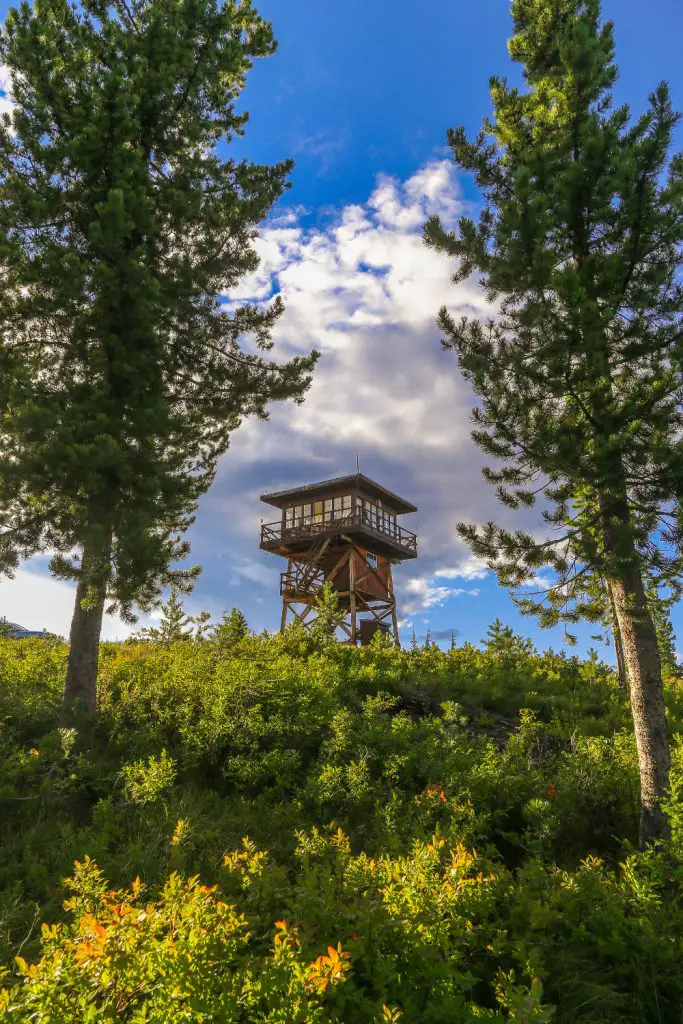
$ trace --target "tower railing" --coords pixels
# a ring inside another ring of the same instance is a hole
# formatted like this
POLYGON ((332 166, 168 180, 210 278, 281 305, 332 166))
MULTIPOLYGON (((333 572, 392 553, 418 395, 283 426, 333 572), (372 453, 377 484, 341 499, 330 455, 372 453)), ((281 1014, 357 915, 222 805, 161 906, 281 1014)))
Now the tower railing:
POLYGON ((291 594, 314 594, 321 591, 325 581, 325 572, 321 569, 305 571, 297 566, 280 574, 280 595, 291 594))
POLYGON ((400 547, 413 552, 417 553, 417 535, 398 525, 393 517, 376 513, 367 508, 357 509, 354 513, 340 516, 330 511, 296 518, 292 523, 275 522, 261 525, 261 544, 295 541, 316 536, 328 530, 354 526, 358 526, 370 531, 380 537, 389 538, 400 547))

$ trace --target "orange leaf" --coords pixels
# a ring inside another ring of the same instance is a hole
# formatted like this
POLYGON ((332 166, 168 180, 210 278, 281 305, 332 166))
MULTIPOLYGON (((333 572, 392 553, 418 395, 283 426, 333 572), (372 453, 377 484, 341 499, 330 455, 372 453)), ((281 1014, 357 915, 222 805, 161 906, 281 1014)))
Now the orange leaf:
POLYGON ((87 942, 81 942, 76 949, 75 955, 77 960, 83 960, 103 955, 103 950, 100 946, 95 946, 87 942))

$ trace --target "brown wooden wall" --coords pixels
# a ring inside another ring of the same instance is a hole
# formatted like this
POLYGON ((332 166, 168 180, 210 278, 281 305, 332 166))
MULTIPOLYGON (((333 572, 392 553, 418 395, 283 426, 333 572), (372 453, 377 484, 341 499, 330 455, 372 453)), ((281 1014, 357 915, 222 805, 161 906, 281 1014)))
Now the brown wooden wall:
MULTIPOLYGON (((388 582, 390 567, 389 559, 383 556, 377 556, 377 566, 373 572, 369 567, 365 557, 365 551, 362 555, 354 549, 351 554, 354 564, 356 588, 377 599, 385 600, 389 599, 389 589, 388 582)), ((333 581, 334 589, 341 591, 349 591, 350 581, 349 562, 347 562, 340 570, 333 581)), ((327 557, 324 567, 327 573, 331 572, 340 556, 340 552, 327 557)))

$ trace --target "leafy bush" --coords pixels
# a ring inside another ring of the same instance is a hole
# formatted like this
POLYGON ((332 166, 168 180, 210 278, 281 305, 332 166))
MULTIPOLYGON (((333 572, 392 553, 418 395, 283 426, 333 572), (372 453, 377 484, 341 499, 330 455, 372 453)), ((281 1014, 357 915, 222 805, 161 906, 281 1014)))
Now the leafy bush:
MULTIPOLYGON (((678 961, 681 944, 683 747, 675 746, 671 799, 672 839, 666 850, 637 855, 637 765, 628 707, 610 670, 601 663, 536 651, 500 626, 486 648, 396 650, 381 641, 359 651, 292 628, 283 637, 255 636, 235 611, 217 628, 192 637, 102 645, 100 719, 94 744, 84 753, 73 733, 55 727, 66 648, 53 641, 0 641, 0 792, 6 820, 0 858, 0 957, 6 966, 4 1010, 9 1020, 61 1021, 374 1021, 513 1020, 579 1024, 674 1021, 683 999, 678 961)), ((670 681, 667 703, 673 732, 680 732, 683 704, 679 683, 670 681)))

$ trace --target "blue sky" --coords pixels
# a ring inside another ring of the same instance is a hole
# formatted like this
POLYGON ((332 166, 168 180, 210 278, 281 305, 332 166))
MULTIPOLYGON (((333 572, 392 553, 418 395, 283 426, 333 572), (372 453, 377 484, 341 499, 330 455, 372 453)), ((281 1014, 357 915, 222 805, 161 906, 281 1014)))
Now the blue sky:
MULTIPOLYGON (((472 285, 451 287, 448 265, 422 248, 418 232, 426 216, 435 209, 448 219, 477 201, 470 182, 457 178, 444 149, 446 127, 462 124, 473 134, 490 108, 487 79, 493 74, 520 76, 508 58, 509 8, 505 0, 435 0, 419 5, 402 0, 350 0, 340 5, 311 0, 262 0, 259 8, 274 24, 280 50, 254 68, 242 101, 251 118, 238 152, 259 162, 295 157, 292 186, 261 235, 262 269, 230 299, 261 300, 280 289, 289 308, 276 333, 276 350, 283 356, 315 346, 323 353, 317 380, 303 408, 277 408, 268 424, 247 423, 237 432, 211 492, 203 500, 191 538, 194 558, 204 566, 201 579, 187 606, 214 613, 239 604, 253 628, 277 628, 279 560, 258 550, 259 518, 270 514, 257 500, 261 492, 351 472, 358 451, 364 471, 416 503, 420 511, 404 523, 419 532, 421 558, 396 572, 404 635, 458 631, 460 640, 479 641, 496 615, 545 646, 562 647, 562 631, 539 632, 533 619, 522 619, 492 577, 475 564, 454 537, 457 520, 506 519, 480 474, 482 459, 469 437, 469 397, 453 357, 441 352, 434 317, 441 303, 485 315, 484 299, 472 285)), ((619 77, 615 97, 640 112, 652 88, 663 78, 669 80, 675 105, 683 110, 683 72, 680 67, 683 7, 678 0, 608 0, 603 13, 615 19, 619 77)), ((0 613, 28 626, 68 630, 72 596, 67 586, 48 580, 44 563, 33 562, 11 583, 0 583, 0 613)), ((591 645, 589 627, 580 629, 580 651, 591 645)), ((124 635, 120 622, 109 621, 106 635, 124 635)), ((674 617, 683 650, 683 611, 674 617)))

